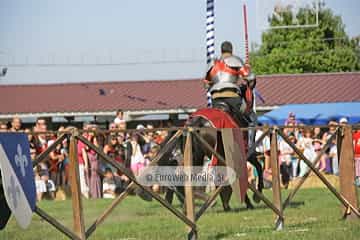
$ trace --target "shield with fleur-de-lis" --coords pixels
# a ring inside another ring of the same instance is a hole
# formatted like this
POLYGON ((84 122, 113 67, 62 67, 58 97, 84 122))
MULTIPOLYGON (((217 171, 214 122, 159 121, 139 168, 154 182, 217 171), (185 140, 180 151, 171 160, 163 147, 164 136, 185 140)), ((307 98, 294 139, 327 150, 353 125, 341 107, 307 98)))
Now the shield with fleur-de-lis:
POLYGON ((17 153, 14 158, 16 164, 20 169, 22 176, 25 177, 26 175, 25 169, 28 164, 28 160, 26 156, 22 153, 22 149, 20 144, 18 144, 17 147, 17 153))
MULTIPOLYGON (((21 228, 26 228, 31 222, 32 213, 35 208, 36 198, 36 194, 33 170, 31 162, 29 144, 26 134, 22 133, 0 133, 0 166, 2 185, 2 192, 5 197, 7 204, 21 228)), ((0 206, 6 206, 6 204, 0 203, 0 206)), ((0 218, 2 218, 2 212, 0 212, 0 218)), ((0 198, 0 202, 5 200, 3 199, 0 198)))
POLYGON ((14 207, 16 209, 18 206, 18 201, 20 194, 20 189, 16 182, 14 178, 14 176, 10 176, 10 186, 8 186, 8 194, 11 198, 12 200, 10 201, 14 207))

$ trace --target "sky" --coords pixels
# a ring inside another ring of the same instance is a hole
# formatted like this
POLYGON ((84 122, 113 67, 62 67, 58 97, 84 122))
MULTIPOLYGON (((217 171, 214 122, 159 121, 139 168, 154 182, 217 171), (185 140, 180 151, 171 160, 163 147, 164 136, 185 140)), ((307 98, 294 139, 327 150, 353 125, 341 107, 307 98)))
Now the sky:
MULTIPOLYGON (((0 77, 0 84, 21 84, 108 81, 160 80, 201 78, 206 68, 205 21, 206 0, 76 0, 0 0, 0 67, 8 66, 8 72, 5 77, 0 77)), ((261 15, 256 7, 260 0, 215 0, 216 18, 215 25, 216 48, 218 49, 222 41, 229 40, 233 42, 235 53, 242 56, 244 52, 244 40, 242 5, 246 3, 248 11, 248 25, 250 42, 260 43, 262 29, 258 28, 261 15)), ((324 0, 334 13, 341 16, 346 26, 346 31, 350 37, 360 35, 360 13, 360 0, 324 0)), ((307 0, 287 0, 291 1, 309 1, 307 0)))

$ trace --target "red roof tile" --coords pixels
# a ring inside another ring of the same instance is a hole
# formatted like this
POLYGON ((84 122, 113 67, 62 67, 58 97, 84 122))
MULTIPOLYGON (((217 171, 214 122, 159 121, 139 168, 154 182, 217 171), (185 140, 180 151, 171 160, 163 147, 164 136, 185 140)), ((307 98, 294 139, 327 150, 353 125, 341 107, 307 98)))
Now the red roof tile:
POLYGON ((60 112, 87 112, 114 111, 118 109, 131 110, 157 110, 187 108, 200 108, 206 106, 206 99, 205 92, 199 80, 187 80, 175 81, 154 81, 120 82, 85 83, 71 84, 24 85, 14 85, 0 86, 0 114, 23 113, 60 112))
MULTIPOLYGON (((46 112, 51 113, 60 112, 90 112, 113 111, 117 109, 132 110, 163 110, 187 108, 200 108, 206 106, 206 99, 205 92, 199 79, 190 80, 154 81, 109 82, 95 83, 23 85, 0 85, 0 114, 31 113, 39 113, 46 112)), ((334 102, 349 102, 360 101, 360 72, 355 73, 335 73, 279 75, 258 76, 257 89, 265 100, 265 104, 257 100, 258 106, 271 106, 287 104, 334 102)))
POLYGON ((360 101, 360 72, 356 72, 354 73, 330 73, 308 74, 277 75, 259 76, 257 82, 257 89, 265 100, 265 104, 264 104, 257 100, 258 106, 271 106, 289 104, 315 103, 334 102, 353 102, 360 101))

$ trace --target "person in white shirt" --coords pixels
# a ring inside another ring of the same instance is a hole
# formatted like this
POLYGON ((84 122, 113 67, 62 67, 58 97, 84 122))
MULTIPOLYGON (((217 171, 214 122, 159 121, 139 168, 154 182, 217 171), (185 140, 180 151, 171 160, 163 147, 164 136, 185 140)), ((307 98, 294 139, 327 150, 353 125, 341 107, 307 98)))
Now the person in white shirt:
POLYGON ((104 175, 103 184, 103 198, 110 199, 114 199, 116 196, 115 189, 116 191, 116 185, 113 173, 111 169, 110 168, 106 168, 104 175))
POLYGON ((335 175, 339 175, 339 165, 338 156, 337 143, 336 138, 334 138, 331 145, 329 153, 329 157, 331 158, 332 164, 332 173, 335 175))
POLYGON ((124 117, 124 113, 123 111, 119 109, 116 113, 116 118, 114 119, 114 123, 118 129, 125 130, 126 130, 126 122, 124 117))
MULTIPOLYGON (((303 136, 298 142, 297 147, 303 152, 305 157, 309 159, 310 161, 314 161, 316 157, 316 154, 313 145, 313 141, 314 141, 313 137, 314 133, 312 129, 308 128, 305 128, 303 132, 304 135, 303 136)), ((306 164, 301 160, 299 166, 300 166, 300 170, 299 175, 301 178, 307 172, 308 168, 306 164)))
MULTIPOLYGON (((263 138, 263 140, 257 145, 256 150, 256 152, 264 154, 264 171, 270 170, 271 167, 270 162, 270 138, 268 135, 263 138)), ((260 128, 256 132, 255 138, 255 142, 262 136, 263 132, 260 128)))

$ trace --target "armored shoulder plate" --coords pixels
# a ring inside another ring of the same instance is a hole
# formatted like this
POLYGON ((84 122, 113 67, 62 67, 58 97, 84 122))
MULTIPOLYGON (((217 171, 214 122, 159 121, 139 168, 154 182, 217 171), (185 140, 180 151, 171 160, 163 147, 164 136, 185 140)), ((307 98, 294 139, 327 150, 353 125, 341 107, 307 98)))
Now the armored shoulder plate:
POLYGON ((240 57, 234 56, 230 56, 223 59, 223 60, 225 64, 229 67, 234 68, 240 68, 244 66, 244 63, 240 57))

